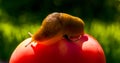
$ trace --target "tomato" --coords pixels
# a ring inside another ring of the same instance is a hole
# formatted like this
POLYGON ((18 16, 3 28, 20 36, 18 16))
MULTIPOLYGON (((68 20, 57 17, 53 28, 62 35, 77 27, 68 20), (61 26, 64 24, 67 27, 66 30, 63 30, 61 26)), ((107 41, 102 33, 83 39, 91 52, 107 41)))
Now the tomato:
POLYGON ((34 42, 32 43, 26 47, 24 46, 31 41, 31 38, 29 38, 20 43, 16 48, 12 54, 10 59, 9 63, 106 63, 105 56, 104 52, 102 48, 96 39, 95 39, 91 36, 87 34, 85 34, 79 39, 80 40, 76 42, 72 42, 65 40, 67 39, 62 39, 54 43, 49 45, 45 44, 40 44, 39 42, 35 43, 34 42))

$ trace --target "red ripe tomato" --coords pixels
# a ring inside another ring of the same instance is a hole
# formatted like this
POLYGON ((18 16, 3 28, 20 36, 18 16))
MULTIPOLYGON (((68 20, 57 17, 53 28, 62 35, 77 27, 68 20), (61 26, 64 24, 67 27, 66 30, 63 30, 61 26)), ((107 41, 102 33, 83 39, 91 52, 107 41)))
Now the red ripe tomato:
POLYGON ((25 46, 27 43, 31 41, 31 38, 29 38, 24 41, 20 44, 19 44, 12 54, 10 59, 9 63, 106 63, 105 56, 103 50, 99 44, 94 38, 87 34, 83 34, 85 35, 81 37, 79 41, 75 42, 70 42, 65 39, 59 40, 60 41, 53 43, 55 44, 47 45, 49 44, 44 44, 32 43, 26 47, 25 46))

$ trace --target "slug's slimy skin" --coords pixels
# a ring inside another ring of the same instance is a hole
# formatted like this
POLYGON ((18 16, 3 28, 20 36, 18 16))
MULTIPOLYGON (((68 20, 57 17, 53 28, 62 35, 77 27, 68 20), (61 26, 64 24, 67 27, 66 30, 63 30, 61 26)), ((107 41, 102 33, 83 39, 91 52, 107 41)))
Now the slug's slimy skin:
POLYGON ((68 39, 72 38, 70 37, 82 36, 84 33, 84 21, 83 23, 82 19, 79 18, 65 13, 60 13, 54 12, 56 13, 52 13, 47 16, 43 21, 41 26, 38 31, 34 34, 32 35, 32 39, 30 43, 34 41, 37 42, 37 41, 42 42, 47 41, 45 40, 50 40, 58 37, 61 38, 59 37, 64 37, 68 39))
POLYGON ((59 18, 60 14, 58 13, 53 13, 49 15, 43 20, 41 27, 32 37, 33 40, 37 40, 41 41, 48 40, 52 38, 59 33, 63 32, 62 31, 62 26, 59 20, 59 18))
POLYGON ((83 20, 78 17, 73 16, 65 13, 60 13, 61 15, 60 16, 60 20, 61 20, 63 24, 63 28, 64 32, 63 34, 68 36, 69 37, 73 37, 71 36, 75 37, 73 36, 83 35, 84 33, 84 24, 83 20))

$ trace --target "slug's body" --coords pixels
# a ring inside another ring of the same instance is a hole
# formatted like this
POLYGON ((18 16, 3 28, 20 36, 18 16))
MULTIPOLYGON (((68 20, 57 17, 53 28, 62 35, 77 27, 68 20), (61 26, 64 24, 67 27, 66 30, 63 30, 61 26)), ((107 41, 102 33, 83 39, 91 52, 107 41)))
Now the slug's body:
POLYGON ((54 12, 56 13, 49 14, 43 21, 41 26, 38 31, 34 34, 32 35, 32 39, 30 43, 34 41, 37 42, 38 41, 42 42, 43 41, 49 40, 53 38, 59 37, 63 37, 63 36, 67 38, 68 39, 73 36, 79 35, 79 36, 84 34, 84 23, 80 18, 64 13, 60 13, 54 12))

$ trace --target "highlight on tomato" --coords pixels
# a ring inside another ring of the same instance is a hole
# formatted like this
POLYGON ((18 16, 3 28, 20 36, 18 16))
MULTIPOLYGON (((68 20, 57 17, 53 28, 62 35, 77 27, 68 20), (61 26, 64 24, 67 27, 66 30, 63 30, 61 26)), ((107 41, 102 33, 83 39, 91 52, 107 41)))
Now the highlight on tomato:
POLYGON ((91 36, 87 34, 84 34, 80 39, 75 42, 67 41, 69 40, 63 39, 59 40, 54 43, 50 44, 37 42, 33 42, 26 47, 24 46, 27 44, 31 41, 31 38, 28 38, 19 44, 13 52, 10 58, 10 59, 9 63, 106 63, 105 55, 103 50, 101 46, 96 39, 95 39, 91 36))

